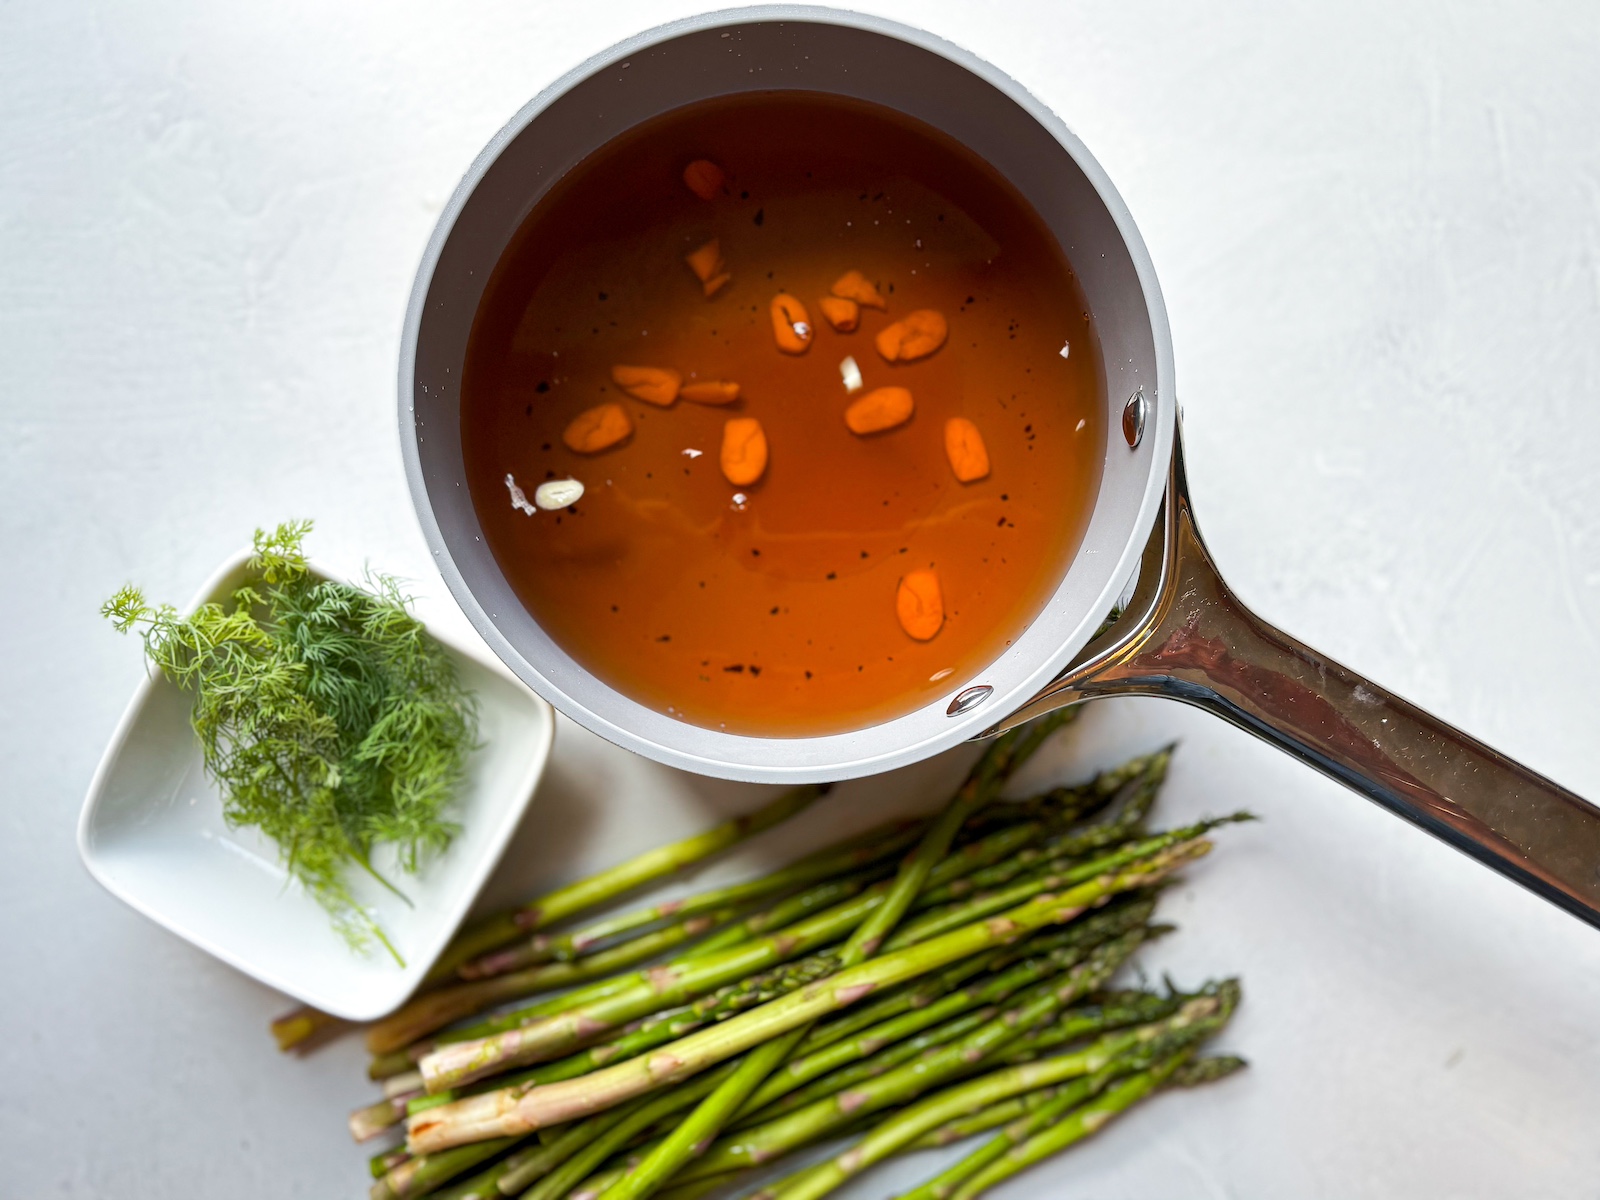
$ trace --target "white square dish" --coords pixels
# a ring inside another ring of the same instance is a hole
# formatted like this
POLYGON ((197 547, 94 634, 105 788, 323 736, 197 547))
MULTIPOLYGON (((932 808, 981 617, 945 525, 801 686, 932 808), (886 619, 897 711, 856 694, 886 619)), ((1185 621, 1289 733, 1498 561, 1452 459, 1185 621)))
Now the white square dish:
MULTIPOLYGON (((189 721, 191 698, 152 668, 135 693, 98 765, 77 826, 79 851, 91 875, 112 894, 168 929, 258 980, 332 1014, 353 1020, 369 1020, 393 1010, 412 992, 461 922, 518 824, 548 761, 554 730, 553 710, 497 662, 429 629, 454 660, 460 678, 479 700, 479 747, 471 756, 463 790, 450 814, 461 829, 446 852, 432 857, 414 877, 400 871, 388 846, 375 849, 373 866, 404 893, 409 904, 366 876, 352 874, 352 889, 406 962, 402 967, 380 945, 354 951, 334 929, 326 911, 285 871, 276 845, 252 828, 230 828, 224 821, 219 793, 203 769, 200 747, 189 721)), ((190 608, 226 597, 247 578, 248 549, 227 560, 202 588, 190 608)), ((312 572, 321 578, 344 578, 313 563, 312 572)))

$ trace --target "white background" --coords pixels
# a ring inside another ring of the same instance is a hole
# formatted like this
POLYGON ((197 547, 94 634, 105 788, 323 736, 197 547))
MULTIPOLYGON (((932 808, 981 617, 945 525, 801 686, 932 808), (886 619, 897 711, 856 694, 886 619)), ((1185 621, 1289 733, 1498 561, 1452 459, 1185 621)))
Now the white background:
MULTIPOLYGON (((299 1062, 277 1056, 263 1026, 285 1002, 162 932, 96 889, 75 861, 73 820, 97 756, 141 670, 138 651, 96 616, 97 603, 126 578, 179 601, 258 524, 314 515, 319 556, 411 574, 433 615, 456 617, 429 565, 401 478, 393 408, 398 331, 413 268, 439 208, 479 146, 537 89, 612 40, 695 7, 662 3, 88 4, 67 1, 0 7, 0 655, 5 679, 0 745, 0 1192, 8 1196, 357 1196, 366 1186, 364 1155, 343 1133, 344 1111, 371 1096, 351 1042, 299 1062)), ((1524 3, 984 3, 927 0, 866 6, 944 34, 1008 71, 1064 116, 1116 179, 1150 246, 1170 307, 1197 509, 1218 560, 1245 600, 1301 637, 1585 794, 1600 796, 1600 472, 1600 10, 1589 0, 1524 3)), ((1176 733, 1185 738, 1163 808, 1169 818, 1249 804, 1268 820, 1234 832, 1166 906, 1185 928, 1147 959, 1192 984, 1209 973, 1242 972, 1248 1003, 1228 1037, 1253 1070, 1205 1093, 1165 1096, 1005 1195, 1272 1197, 1600 1196, 1600 935, 1248 738, 1196 713, 1152 702, 1101 708, 1066 737, 1035 778, 1067 777, 1176 733)), ((563 723, 553 773, 499 883, 504 895, 569 876, 753 802, 756 790, 686 777, 628 757, 563 723)), ((851 784, 805 827, 810 837, 891 791, 905 803, 931 804, 966 759, 960 752, 894 781, 851 784)))

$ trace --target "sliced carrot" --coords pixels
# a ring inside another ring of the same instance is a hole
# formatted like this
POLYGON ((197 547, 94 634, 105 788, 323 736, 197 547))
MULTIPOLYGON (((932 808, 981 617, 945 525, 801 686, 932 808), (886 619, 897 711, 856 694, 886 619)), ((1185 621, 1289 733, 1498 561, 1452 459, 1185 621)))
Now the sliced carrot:
POLYGON ((845 412, 845 421, 850 430, 859 435, 879 433, 896 427, 910 419, 914 411, 914 404, 911 392, 904 387, 889 386, 876 389, 863 395, 848 406, 845 412))
POLYGON ((568 424, 563 433, 563 442, 574 452, 585 454, 599 453, 626 440, 633 431, 633 422, 620 404, 610 402, 593 407, 581 413, 568 424))
POLYGON ((949 419, 945 425, 944 440, 947 457, 953 472, 959 481, 965 483, 980 480, 989 475, 990 467, 988 454, 980 432, 971 420, 958 417, 949 419))
POLYGON ((681 388, 679 394, 684 400, 707 405, 723 405, 733 403, 739 399, 740 389, 738 383, 726 381, 701 381, 686 383, 681 388))
POLYGON ((760 422, 753 418, 732 418, 725 423, 720 455, 720 466, 727 480, 738 487, 755 483, 764 473, 768 459, 768 444, 760 422))
POLYGON ((726 174, 716 163, 705 159, 698 159, 688 164, 684 170, 683 177, 685 183, 691 191, 703 200, 712 200, 726 188, 726 174))
POLYGON ((935 310, 926 309, 913 312, 905 318, 886 327, 878 333, 875 343, 880 354, 889 362, 911 361, 929 356, 942 347, 948 337, 948 325, 943 315, 935 310))
POLYGON ((910 572, 899 581, 896 599, 896 616, 903 630, 911 637, 920 641, 928 641, 937 635, 943 625, 944 613, 939 578, 935 571, 929 569, 910 572))
POLYGON ((676 400, 682 383, 682 374, 669 368, 664 368, 616 365, 611 368, 612 379, 621 389, 634 398, 662 407, 668 407, 676 400))
POLYGON ((859 326, 860 307, 856 301, 828 295, 819 301, 819 307, 823 315, 833 328, 841 332, 852 332, 859 326))
POLYGON ((811 342, 814 332, 804 305, 795 297, 786 293, 780 293, 771 301, 771 316, 774 334, 778 348, 785 353, 796 355, 805 353, 811 342))
POLYGON ((834 296, 851 300, 860 306, 883 310, 887 310, 887 301, 877 289, 860 271, 852 269, 835 281, 831 289, 834 296))

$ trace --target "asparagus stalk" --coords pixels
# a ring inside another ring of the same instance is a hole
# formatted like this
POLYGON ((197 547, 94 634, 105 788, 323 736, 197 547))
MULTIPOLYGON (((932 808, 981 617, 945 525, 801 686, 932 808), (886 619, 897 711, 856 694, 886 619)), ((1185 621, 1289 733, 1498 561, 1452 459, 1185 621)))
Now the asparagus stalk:
MULTIPOLYGON (((478 1094, 491 1088, 515 1088, 525 1092, 534 1086, 580 1077, 609 1063, 631 1058, 659 1045, 676 1040, 709 1023, 766 1002, 814 980, 824 978, 837 967, 832 955, 815 955, 725 987, 686 1006, 645 1018, 614 1040, 542 1066, 469 1089, 467 1094, 478 1094)), ((446 1104, 460 1097, 448 1090, 430 1097, 446 1104)), ((423 1111, 414 1101, 407 1112, 423 1111)))
MULTIPOLYGON (((955 1046, 955 1054, 939 1051, 897 1072, 900 1086, 852 1118, 861 1106, 848 1102, 833 1120, 810 1131, 816 1136, 843 1131, 873 1120, 872 1114, 955 1072, 968 1068, 982 1053, 982 1048, 1011 1037, 1030 1020, 1051 1009, 1050 996, 1035 997, 1034 1016, 1013 1014, 999 1021, 992 1019, 955 1046)), ((1070 986, 1058 990, 1058 998, 1095 986, 1094 982, 1115 970, 1120 959, 1118 955, 1104 961, 1087 973, 1081 973, 1070 986)), ((735 1158, 729 1162, 702 1168, 698 1165, 687 1166, 684 1178, 702 1178, 702 1174, 747 1168, 751 1162, 740 1162, 735 1158)), ((763 1156, 763 1160, 814 1138, 803 1138, 763 1156)), ((737 1134, 729 1134, 737 1142, 745 1141, 737 1134)), ((869 1068, 866 1075, 883 1074, 869 1068)), ((888 1058, 888 1053, 877 1057, 888 1058)))
MULTIPOLYGON (((441 1034, 437 1040, 441 1043, 469 1041, 527 1027, 539 1018, 576 1008, 592 1001, 613 995, 637 982, 639 977, 618 976, 587 985, 554 1000, 548 1000, 441 1034)), ((1004 841, 986 838, 986 844, 971 853, 952 857, 940 863, 930 877, 929 883, 936 886, 957 877, 960 872, 982 864, 1004 849, 1004 841)), ((828 940, 839 936, 859 922, 863 909, 838 907, 827 911, 833 921, 827 926, 828 940)), ((674 969, 692 958, 712 957, 706 944, 702 942, 666 965, 674 969)), ((861 901, 869 909, 880 903, 889 885, 885 883, 869 889, 861 901)), ((740 935, 733 940, 741 941, 740 925, 736 925, 723 932, 740 935)), ((413 1057, 420 1060, 432 1047, 423 1047, 420 1052, 413 1052, 413 1057)), ((778 919, 765 922, 768 928, 783 924, 778 919)), ((721 941, 721 935, 713 935, 709 942, 721 941)), ((663 971, 658 967, 653 974, 659 978, 663 971)), ((772 918, 781 917, 782 913, 771 913, 772 918)))
MULTIPOLYGON (((1061 825, 1081 821, 1115 805, 1119 799, 1119 792, 1132 780, 1149 769, 1153 759, 1160 755, 1169 758, 1176 744, 1170 744, 1153 754, 1132 758, 1119 765, 1100 772, 1084 783, 1059 787, 1024 801, 1000 805, 976 816, 969 824, 969 828, 980 827, 994 821, 1040 818, 1061 825)), ((1154 799, 1153 793, 1145 805, 1154 799)))
POLYGON ((626 1115, 613 1126, 523 1194, 523 1200, 560 1200, 637 1133, 664 1117, 697 1103, 710 1093, 736 1069, 735 1063, 727 1065, 685 1085, 656 1096, 639 1098, 626 1106, 626 1115))
POLYGON ((487 954, 462 965, 457 972, 463 979, 480 979, 548 961, 569 961, 591 953, 602 943, 661 921, 687 918, 777 896, 840 875, 845 875, 887 858, 916 841, 921 822, 900 820, 806 857, 786 867, 751 880, 611 916, 570 932, 557 934, 540 933, 513 946, 487 954))
POLYGON ((403 1145, 376 1152, 369 1160, 369 1170, 372 1178, 378 1179, 412 1157, 403 1145))
POLYGON ((1229 823, 1254 819, 1251 814, 1242 812, 1226 817, 1207 820, 1124 845, 1087 862, 1064 860, 1050 864, 1045 872, 1028 877, 996 892, 975 896, 942 909, 926 913, 901 929, 890 943, 891 949, 900 949, 1013 907, 1037 895, 1057 891, 1149 857, 1171 846, 1193 841, 1215 827, 1229 823))
POLYGON ((851 875, 818 884, 774 904, 718 931, 696 943, 684 952, 682 958, 703 958, 795 924, 856 896, 883 876, 876 870, 864 870, 851 875))
POLYGON ((505 1170, 496 1182, 497 1189, 508 1195, 520 1192, 539 1179, 546 1177, 621 1123, 633 1112, 636 1106, 620 1106, 615 1109, 566 1127, 553 1140, 517 1151, 507 1157, 505 1170))
POLYGON ((502 1200, 502 1194, 499 1189, 499 1182, 507 1173, 509 1160, 503 1158, 484 1169, 464 1179, 450 1183, 440 1190, 430 1193, 438 1200, 502 1200))
MULTIPOLYGON (((1152 1023, 1169 1016, 1194 996, 1160 996, 1144 992, 1117 993, 1109 1003, 1076 1006, 1065 1011, 1055 1023, 1033 1033, 1024 1033, 995 1056, 1001 1064, 1010 1064, 1010 1056, 1005 1052, 1032 1042, 1076 1040, 1132 1025, 1152 1023), (1059 1030, 1068 1036, 1055 1037, 1059 1030)), ((806 1104, 842 1092, 855 1083, 879 1077, 904 1060, 926 1057, 927 1044, 918 1044, 916 1054, 901 1054, 906 1042, 878 1053, 854 1067, 817 1080, 804 1091, 806 1104)), ((980 1022, 973 1019, 979 1014, 969 1014, 932 1033, 930 1040, 943 1043, 965 1035, 980 1022)), ((1014 1113, 1001 1112, 959 1134, 942 1131, 938 1140, 922 1139, 928 1145, 940 1145, 975 1132, 981 1132, 1011 1119, 1014 1113)), ((776 1109, 792 1111, 787 1102, 800 1099, 800 1092, 785 1098, 783 1103, 735 1122, 732 1127, 735 1131, 772 1120, 776 1109)), ((621 1170, 602 1181, 606 1188, 622 1174, 621 1170)), ((866 1114, 864 1121, 875 1123, 874 1114, 866 1114)), ((979 1010, 988 1021, 991 1010, 979 1010)), ((973 1065, 981 1066, 991 1060, 984 1059, 973 1065)), ((840 1135, 848 1130, 829 1130, 840 1135)))
POLYGON ((1170 756, 1167 750, 1135 761, 1143 768, 1123 784, 1109 805, 1117 815, 1113 821, 1083 829, 1072 829, 1054 836, 1039 845, 1020 849, 1017 854, 918 896, 919 907, 928 907, 958 899, 984 889, 998 886, 1054 860, 1074 858, 1129 841, 1137 836, 1164 779, 1170 756))
POLYGON ((809 1053, 854 1035, 898 1015, 924 1008, 967 981, 992 969, 1003 950, 995 950, 960 962, 945 970, 886 991, 880 998, 818 1023, 796 1050, 800 1053, 809 1053))
POLYGON ((839 1041, 793 1060, 766 1082, 742 1109, 743 1114, 753 1114, 820 1076, 861 1065, 882 1048, 942 1023, 974 1007, 1000 1003, 1022 988, 1077 964, 1099 944, 1141 927, 1153 908, 1153 900, 1118 906, 1087 916, 1066 928, 1075 937, 1043 954, 1031 957, 1000 972, 949 992, 930 1004, 872 1026, 855 1038, 839 1041))
MULTIPOLYGON (((1210 843, 1203 839, 1179 845, 1057 895, 1039 896, 1010 912, 854 967, 644 1056, 596 1072, 585 1078, 547 1085, 517 1097, 499 1092, 468 1098, 408 1119, 408 1142, 414 1152, 426 1152, 485 1138, 538 1129, 607 1108, 644 1092, 689 1077, 714 1064, 833 1011, 850 1006, 876 991, 930 972, 1048 925, 1065 922, 1120 892, 1150 885, 1210 849, 1210 843)), ((425 1078, 430 1076, 429 1065, 444 1051, 437 1051, 422 1062, 425 1078)))
POLYGON ((523 1139, 516 1137, 502 1137, 460 1146, 438 1153, 417 1155, 395 1166, 373 1184, 370 1191, 371 1200, 403 1200, 428 1194, 451 1180, 513 1146, 523 1139))
MULTIPOLYGON (((931 1095, 878 1126, 845 1152, 787 1179, 763 1195, 764 1200, 820 1200, 849 1179, 949 1121, 1017 1095, 1083 1075, 1080 1066, 1066 1057, 996 1071, 931 1095)), ((1095 1094, 1116 1075, 1132 1069, 1148 1074, 1189 1055, 1198 1041, 1215 1033, 1230 1018, 1237 989, 1220 990, 1190 1000, 1174 1017, 1165 1021, 1163 1031, 1125 1054, 1116 1055, 1087 1077, 1079 1101, 1095 1094), (1160 1066, 1153 1066, 1151 1060, 1159 1056, 1160 1066)), ((1058 1100, 1061 1112, 1070 1106, 1058 1100)))
MULTIPOLYGON (((1064 980, 1049 980, 1026 991, 1015 999, 1013 1007, 958 1041, 949 1044, 920 1059, 749 1130, 728 1136, 683 1170, 681 1180, 758 1165, 837 1132, 843 1126, 867 1114, 912 1100, 929 1089, 970 1071, 978 1063, 1056 1014, 1063 1006, 1104 982, 1137 943, 1136 933, 1100 949, 1092 959, 1070 970, 1064 980)), ((1138 1033, 1114 1034, 1131 1046, 1138 1033)), ((1109 1058, 1109 1041, 1102 1048, 1109 1058)), ((1087 1069, 1099 1069, 1097 1061, 1087 1069)))
POLYGON ((1054 1124, 1013 1145, 1002 1146, 1001 1151, 948 1195, 953 1200, 970 1200, 1031 1165, 1095 1134, 1100 1128, 1169 1081, 1192 1085, 1220 1078, 1244 1065, 1242 1060, 1231 1058, 1206 1059, 1190 1064, 1193 1046, 1180 1050, 1126 1079, 1097 1099, 1067 1114, 1054 1124))
POLYGON ((349 1114, 348 1125, 352 1138, 358 1143, 366 1141, 399 1124, 409 1113, 408 1101, 423 1094, 419 1089, 398 1092, 372 1104, 355 1109, 349 1114))
MULTIPOLYGON (((905 1148, 907 1152, 942 1147, 1003 1126, 1009 1127, 1047 1106, 1058 1097, 1071 1094, 1074 1098, 1067 1103, 1068 1108, 1087 1098, 1097 1076, 1087 1076, 1061 1084, 1044 1087, 988 1106, 968 1115, 955 1118, 909 1143, 905 1148)), ((934 1200, 931 1196, 919 1191, 901 1196, 897 1200, 908 1200, 909 1195, 917 1195, 922 1200, 934 1200)))
MULTIPOLYGON (((924 834, 915 852, 903 863, 887 896, 852 933, 841 954, 841 967, 848 969, 873 956, 929 881, 930 874, 948 857, 954 860, 952 869, 963 873, 1010 854, 1041 831, 1039 825, 1014 827, 950 855, 951 844, 969 816, 995 798, 1011 770, 1027 758, 1066 717, 1045 718, 998 739, 985 753, 947 809, 924 834)), ((630 1174, 607 1191, 604 1200, 641 1200, 658 1189, 682 1164, 710 1142, 778 1066, 787 1060, 810 1030, 803 1024, 750 1051, 737 1070, 630 1174)))
POLYGON ((309 1006, 303 1005, 271 1022, 270 1029, 280 1051, 301 1050, 309 1049, 348 1027, 351 1023, 309 1006))
POLYGON ((921 1058, 949 1042, 964 1037, 992 1021, 1001 1011, 995 1005, 963 1013, 939 1025, 879 1049, 867 1056, 814 1079, 761 1106, 754 1102, 765 1094, 765 1087, 746 1102, 729 1126, 734 1131, 755 1127, 823 1098, 833 1095, 857 1083, 878 1077, 903 1063, 921 1058))
MULTIPOLYGON (((1180 998, 1136 993, 1137 1001, 1108 1004, 1077 1005, 1064 1011, 1056 1020, 1020 1035, 982 1061, 996 1060, 1004 1065, 1034 1060, 1042 1050, 1122 1027, 1153 1022, 1178 1010, 1180 998)), ((920 1052, 966 1034, 977 1024, 968 1013, 930 1031, 831 1072, 757 1110, 753 1104, 748 1104, 732 1127, 737 1130, 764 1124, 816 1101, 846 1091, 856 1083, 878 1077, 901 1062, 918 1057, 920 1052)), ((1110 949, 1111 961, 1100 968, 1088 968, 1094 976, 1103 974, 1137 943, 1131 938, 1110 949)), ((990 1014, 993 1009, 979 1009, 977 1013, 990 1014)))
MULTIPOLYGON (((369 1079, 379 1082, 385 1082, 395 1077, 416 1070, 416 1061, 409 1049, 372 1057, 367 1072, 369 1079)), ((418 1044, 419 1048, 426 1050, 425 1044, 418 1044)))
POLYGON ((810 785, 788 790, 751 813, 729 820, 701 833, 646 852, 606 870, 553 891, 519 907, 478 922, 459 933, 429 973, 429 981, 447 978, 466 962, 516 939, 519 935, 550 926, 611 901, 639 887, 701 862, 803 811, 828 791, 828 785, 810 785))
MULTIPOLYGON (((1004 1131, 940 1173, 902 1196, 899 1200, 947 1200, 966 1182, 1034 1135, 1052 1126, 1061 1116, 1101 1092, 1116 1077, 1155 1066, 1148 1055, 1131 1055, 1116 1060, 1094 1075, 1030 1092, 949 1122, 905 1147, 910 1150, 940 1145, 1003 1125, 1004 1131)), ((1173 1085, 1189 1086, 1219 1078, 1243 1066, 1243 1061, 1231 1056, 1190 1060, 1172 1078, 1173 1085)))
POLYGON ((553 962, 514 972, 438 988, 424 993, 369 1028, 366 1038, 368 1050, 381 1054, 406 1046, 452 1022, 504 1002, 608 976, 681 945, 735 919, 739 910, 730 907, 693 916, 574 962, 553 962))
POLYGON ((1059 1019, 1024 1036, 995 1058, 1000 1065, 1010 1065, 1031 1061, 1045 1051, 1106 1031, 1132 1025, 1150 1024, 1175 1013, 1190 997, 1174 992, 1165 995, 1143 992, 1130 992, 1102 1003, 1078 1006, 1063 1013, 1059 1019))
MULTIPOLYGON (((686 956, 635 975, 606 980, 564 997, 560 1002, 538 1006, 478 1024, 473 1031, 488 1030, 482 1036, 438 1046, 421 1059, 428 1091, 440 1091, 520 1065, 553 1057, 608 1028, 740 979, 744 976, 830 942, 856 927, 900 887, 900 882, 877 884, 859 895, 776 934, 714 954, 686 956)), ((938 864, 925 878, 935 883, 946 882, 1010 844, 997 837, 978 845, 973 853, 954 856, 938 864)))
POLYGON ((877 888, 776 934, 704 958, 682 959, 624 977, 613 993, 588 1002, 581 1000, 557 1013, 533 1018, 525 1025, 471 1041, 440 1045, 421 1060, 427 1090, 437 1091, 500 1072, 508 1068, 549 1059, 568 1052, 612 1028, 650 1012, 668 1008, 835 941, 881 898, 884 890, 877 888))

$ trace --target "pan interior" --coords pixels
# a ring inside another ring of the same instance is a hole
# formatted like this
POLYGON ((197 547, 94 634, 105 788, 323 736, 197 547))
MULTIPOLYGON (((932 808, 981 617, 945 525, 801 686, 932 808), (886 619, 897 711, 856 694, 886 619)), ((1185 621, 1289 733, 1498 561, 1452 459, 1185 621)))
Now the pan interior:
POLYGON ((661 115, 605 146, 551 190, 502 259, 478 312, 461 386, 463 457, 483 536, 533 619, 594 675, 645 705, 707 728, 783 739, 847 731, 902 716, 946 694, 948 678, 981 672, 1041 612, 1076 553, 1100 482, 1103 410, 1096 340, 1066 258, 1037 215, 996 171, 953 140, 894 111, 828 95, 790 90, 727 96, 661 115), (681 371, 684 381, 737 380, 740 396, 727 405, 678 398, 663 408, 620 390, 610 375, 616 364, 652 364, 681 371), (908 362, 886 362, 875 339, 918 311, 947 319, 948 338, 935 352, 908 362), (769 454, 757 477, 728 481, 718 457, 728 422, 757 422, 769 454), (581 501, 551 516, 514 507, 506 481, 574 479, 585 488, 581 501), (883 300, 834 328, 819 301, 848 269, 865 269, 883 300), (568 446, 568 422, 606 403, 632 428, 621 441, 593 455, 568 446), (882 433, 852 433, 844 414, 888 386, 913 399, 910 417, 882 433), (906 579, 939 584, 939 619, 932 635, 910 637, 896 611, 906 579), (769 307, 782 292, 811 320, 804 354, 779 352, 769 307), (984 471, 964 482, 955 476, 945 443, 950 421, 982 439, 984 471), (728 275, 709 297, 683 258, 714 238, 728 275), (694 158, 725 164, 733 175, 706 200, 683 184, 683 167, 694 158), (861 381, 849 392, 840 369, 847 355, 861 381))
POLYGON ((422 265, 408 318, 400 378, 402 438, 414 499, 444 576, 470 619, 511 669, 568 715, 613 741, 674 765, 724 777, 781 781, 848 777, 915 761, 973 735, 1047 683, 1086 640, 1132 568, 1154 514, 1171 440, 1170 349, 1155 281, 1131 221, 1091 157, 1061 125, 1012 82, 963 53, 922 34, 873 19, 787 9, 762 20, 738 14, 701 18, 646 35, 598 57, 530 103, 478 158, 442 218, 422 265), (611 140, 669 110, 740 92, 790 89, 828 93, 895 109, 956 139, 1002 174, 1037 212, 1071 263, 1100 339, 1100 394, 1106 398, 1101 483, 1076 558, 1038 617, 1005 651, 970 678, 950 678, 947 690, 913 713, 845 732, 786 738, 747 736, 690 725, 635 702, 576 663, 525 610, 484 540, 464 477, 459 389, 474 317, 496 265, 533 208, 566 173, 611 140), (1122 439, 1123 402, 1141 390, 1149 407, 1144 439, 1132 449, 1122 439), (950 698, 976 684, 991 688, 984 702, 950 716, 950 698))

